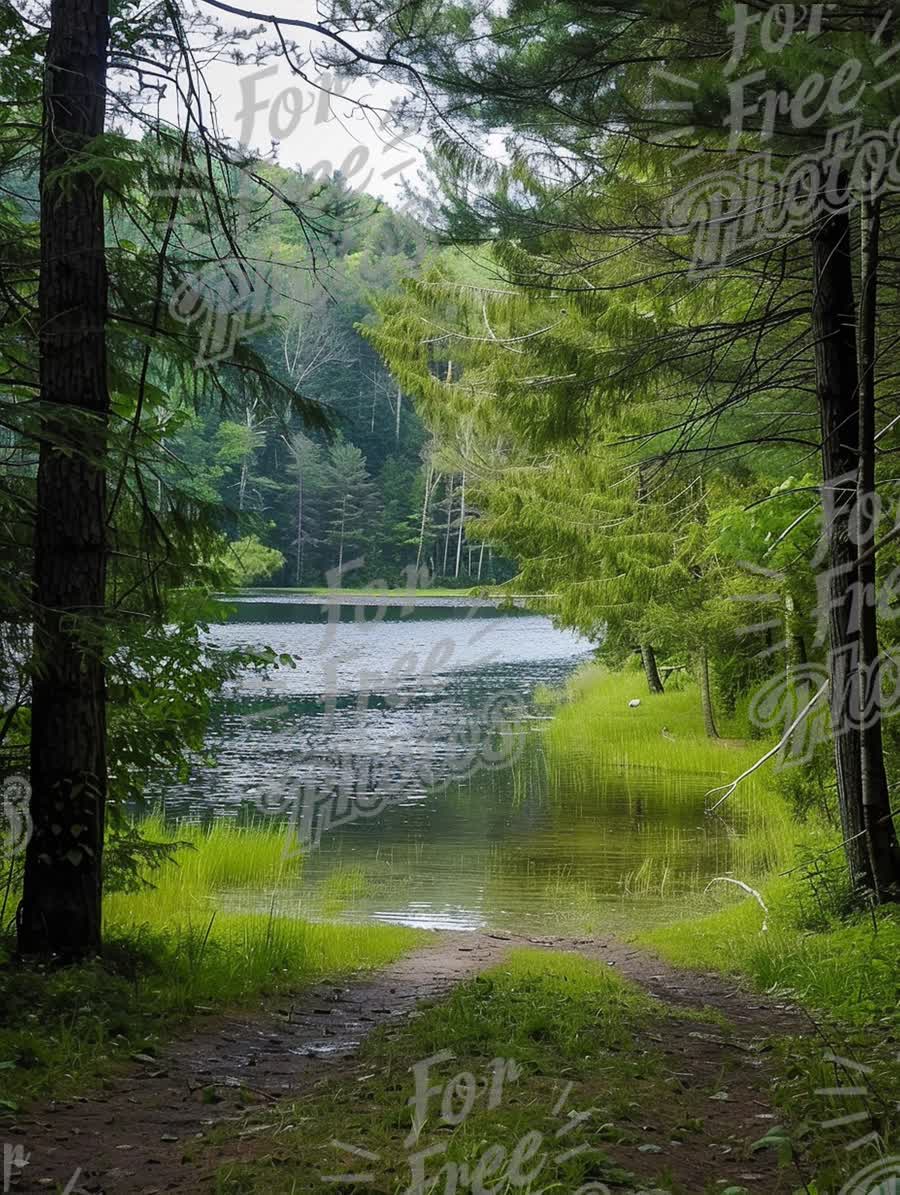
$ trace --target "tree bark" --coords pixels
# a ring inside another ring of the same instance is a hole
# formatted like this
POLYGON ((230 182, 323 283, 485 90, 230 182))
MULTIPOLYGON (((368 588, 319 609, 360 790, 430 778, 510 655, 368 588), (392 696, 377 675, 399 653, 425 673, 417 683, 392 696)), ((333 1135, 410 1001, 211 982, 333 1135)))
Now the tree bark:
POLYGON ((854 586, 857 574, 857 553, 850 534, 850 516, 854 504, 859 456, 858 380, 855 316, 848 213, 823 210, 812 236, 814 284, 812 317, 815 337, 816 385, 822 432, 823 501, 829 568, 820 578, 820 614, 826 613, 829 645, 830 706, 840 817, 852 886, 872 890, 873 882, 863 819, 860 735, 858 731, 858 702, 855 680, 859 659, 859 637, 851 622, 854 586))
POLYGON ((338 575, 341 579, 343 575, 343 566, 344 546, 346 519, 346 509, 347 499, 342 500, 341 514, 339 548, 338 575))
POLYGON ((303 566, 303 510, 304 488, 303 467, 298 455, 298 492, 297 515, 297 539, 295 565, 295 585, 300 586, 302 578, 303 566))
POLYGON ((461 485, 461 497, 460 520, 458 534, 454 577, 459 578, 464 528, 464 523, 466 511, 466 474, 464 470, 462 474, 461 485))
POLYGON ((452 517, 454 498, 454 475, 451 475, 449 479, 448 508, 444 547, 442 575, 446 578, 448 564, 450 539, 452 527, 452 517))
POLYGON ((705 731, 709 738, 719 738, 719 733, 715 722, 710 679, 708 651, 705 646, 701 650, 699 662, 699 675, 705 731))
POLYGON ((246 493, 250 478, 250 469, 256 449, 257 425, 256 417, 257 401, 253 400, 247 407, 245 411, 245 420, 248 433, 248 447, 242 458, 241 469, 239 481, 239 499, 238 506, 239 512, 243 513, 246 505, 246 493))
POLYGON ((434 464, 430 462, 424 490, 422 513, 416 563, 416 571, 418 575, 422 562, 428 512, 434 478, 434 464))
POLYGON ((105 334, 108 283, 105 260, 103 190, 83 156, 86 145, 104 132, 109 22, 107 0, 52 0, 45 66, 41 168, 41 229, 39 358, 42 435, 36 488, 33 581, 35 607, 32 694, 31 769, 33 834, 26 850, 23 898, 17 914, 19 953, 79 958, 101 949, 101 881, 107 775, 106 748, 106 691, 103 638, 107 554, 105 453, 109 405, 105 334))
POLYGON ((875 374, 877 287, 880 222, 880 198, 865 195, 861 205, 861 283, 858 342, 859 374, 859 455, 856 538, 858 552, 857 599, 855 605, 859 622, 858 703, 859 707, 861 788, 863 816, 873 886, 877 902, 900 899, 900 857, 884 763, 882 729, 882 694, 876 596, 876 559, 870 549, 874 547, 877 531, 875 374))
POLYGON ((798 621, 795 604, 792 594, 786 593, 784 600, 784 617, 786 652, 786 664, 788 679, 792 678, 793 670, 798 667, 802 667, 808 663, 808 657, 805 639, 798 621))
POLYGON ((642 644, 639 649, 650 693, 655 694, 661 694, 665 691, 658 669, 654 648, 649 644, 642 644))

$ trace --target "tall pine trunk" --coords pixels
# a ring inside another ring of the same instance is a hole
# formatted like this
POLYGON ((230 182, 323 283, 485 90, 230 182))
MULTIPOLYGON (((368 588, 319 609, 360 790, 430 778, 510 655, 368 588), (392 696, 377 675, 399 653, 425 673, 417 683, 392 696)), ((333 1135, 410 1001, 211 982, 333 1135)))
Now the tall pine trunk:
POLYGON ((466 509, 466 474, 464 470, 462 474, 461 485, 461 496, 460 519, 458 533, 454 577, 459 578, 466 509))
POLYGON ((704 646, 701 650, 699 660, 699 676, 705 732, 709 738, 718 738, 719 734, 715 720, 710 677, 708 649, 704 646))
POLYGON ((298 455, 298 494, 296 518, 297 522, 297 538, 295 564, 295 585, 300 586, 302 578, 303 568, 303 502, 304 496, 303 479, 303 468, 298 455))
POLYGON ((343 563, 345 535, 346 520, 347 498, 342 501, 341 514, 339 544, 339 555, 338 568, 339 586, 342 582, 343 574, 343 563))
POLYGON ((447 574, 449 552, 449 548, 452 526, 452 519, 454 499, 454 486, 455 480, 454 475, 450 475, 449 482, 447 522, 445 532, 443 559, 442 574, 445 578, 447 574))
POLYGON ((877 901, 900 899, 900 851, 891 812, 890 796, 884 762, 881 716, 882 700, 876 598, 876 562, 873 550, 877 533, 876 492, 876 432, 875 387, 877 286, 880 226, 880 198, 866 195, 861 204, 861 282, 858 345, 859 377, 859 466, 857 484, 858 601, 860 653, 859 658, 860 755, 863 816, 873 885, 877 901))
POLYGON ((815 339, 816 385, 822 436, 823 501, 828 553, 828 571, 821 586, 820 600, 827 603, 830 667, 830 708, 840 816, 851 880, 855 888, 872 890, 873 884, 863 818, 861 761, 856 674, 859 658, 859 635, 852 622, 853 594, 857 576, 857 553, 851 538, 850 519, 854 504, 859 453, 859 401, 855 311, 850 249, 850 226, 847 212, 823 210, 812 236, 814 283, 812 316, 815 339))
POLYGON ((659 694, 665 692, 658 668, 654 648, 649 644, 642 644, 639 649, 650 693, 659 694))
POLYGON ((19 952, 82 958, 101 949, 101 881, 106 789, 106 691, 102 641, 107 558, 105 453, 109 399, 106 368, 105 326, 107 302, 103 192, 87 162, 80 160, 87 144, 104 132, 106 72, 109 32, 107 0, 52 0, 45 67, 41 169, 41 227, 39 367, 43 430, 37 479, 33 585, 35 607, 32 694, 31 767, 33 834, 26 850, 23 898, 18 912, 19 952))
POLYGON ((422 564, 428 512, 432 491, 433 482, 437 484, 434 480, 434 468, 433 463, 429 463, 428 473, 426 477, 417 553, 416 566, 417 577, 422 564))

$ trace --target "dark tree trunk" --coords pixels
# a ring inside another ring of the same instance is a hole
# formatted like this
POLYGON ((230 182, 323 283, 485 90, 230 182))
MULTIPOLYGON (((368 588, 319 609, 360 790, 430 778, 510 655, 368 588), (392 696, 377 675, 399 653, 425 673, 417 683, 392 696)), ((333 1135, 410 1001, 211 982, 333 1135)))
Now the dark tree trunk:
POLYGON ((26 851, 23 899, 18 913, 19 952, 81 957, 101 948, 101 875, 106 784, 105 676, 102 639, 106 567, 106 483, 104 463, 109 402, 106 371, 105 325, 107 298, 102 191, 87 167, 78 168, 85 145, 104 132, 106 71, 109 30, 107 0, 52 0, 46 59, 41 170, 41 234, 39 358, 43 432, 37 481, 33 591, 35 603, 31 749, 33 835, 26 851))
POLYGON ((852 623, 852 606, 857 573, 857 553, 850 534, 850 517, 854 505, 859 458, 858 381, 855 316, 850 248, 850 230, 847 212, 823 212, 812 236, 814 279, 813 312, 817 393, 822 431, 823 499, 828 552, 828 571, 821 579, 819 600, 827 606, 831 687, 831 715, 840 817, 851 879, 854 887, 871 890, 873 885, 863 818, 860 743, 856 678, 859 655, 859 636, 852 623))
POLYGON ((858 598, 856 605, 859 621, 860 652, 859 663, 860 748, 863 817, 875 895, 878 902, 900 899, 900 850, 891 812, 890 796, 884 762, 881 715, 882 703, 876 596, 876 562, 873 550, 877 535, 876 490, 876 437, 875 382, 877 283, 880 222, 880 199, 866 196, 861 206, 861 289, 859 309, 859 465, 857 491, 858 598))
POLYGON ((664 688, 658 668, 654 648, 649 644, 642 644, 639 649, 650 693, 655 694, 660 694, 664 692, 664 688))
POLYGON ((705 731, 709 738, 719 738, 719 733, 715 721, 711 689, 708 652, 705 647, 701 650, 699 662, 699 675, 705 731))

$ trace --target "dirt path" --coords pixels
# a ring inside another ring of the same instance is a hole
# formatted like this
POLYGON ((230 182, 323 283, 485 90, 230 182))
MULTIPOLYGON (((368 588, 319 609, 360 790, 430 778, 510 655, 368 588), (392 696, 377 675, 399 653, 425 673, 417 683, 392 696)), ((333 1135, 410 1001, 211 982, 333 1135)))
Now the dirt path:
MULTIPOLYGON (((511 946, 526 945, 573 951, 602 960, 674 1007, 709 1008, 728 1019, 730 1030, 684 1021, 666 1021, 665 1034, 650 1044, 665 1054, 672 1071, 682 1078, 686 1109, 694 1096, 703 1101, 705 1141, 688 1148, 673 1146, 664 1162, 689 1191, 701 1191, 709 1175, 710 1149, 716 1148, 716 1172, 760 1195, 772 1195, 781 1189, 772 1162, 746 1162, 739 1144, 763 1136, 773 1117, 769 1095, 771 1075, 759 1042, 773 1034, 805 1032, 807 1022, 791 1008, 766 1004, 717 976, 677 971, 643 953, 616 942, 461 933, 436 935, 435 942, 375 974, 308 988, 292 999, 284 998, 238 1014, 210 1017, 152 1057, 136 1057, 133 1070, 98 1093, 70 1102, 49 1104, 2 1131, 7 1141, 29 1153, 29 1163, 21 1172, 13 1165, 9 1190, 16 1192, 61 1191, 118 1194, 211 1190, 208 1175, 182 1158, 187 1145, 195 1146, 215 1124, 240 1120, 248 1104, 274 1102, 346 1071, 361 1040, 377 1025, 409 1015, 419 1001, 440 997, 474 974, 497 964, 511 946), (710 1100, 708 1093, 727 1083, 728 1100, 710 1100)), ((616 1158, 640 1176, 659 1171, 662 1159, 623 1146, 616 1158)))
POLYGON ((775 1076, 766 1045, 775 1036, 801 1036, 812 1032, 811 1021, 797 1007, 765 1000, 719 974, 674 969, 656 957, 615 940, 572 940, 547 938, 540 943, 557 950, 570 949, 611 966, 672 1009, 703 1010, 723 1018, 721 1025, 667 1018, 648 1043, 662 1054, 669 1074, 678 1078, 681 1097, 671 1108, 647 1109, 646 1139, 658 1144, 661 1153, 643 1153, 640 1145, 621 1145, 610 1150, 617 1162, 641 1178, 651 1178, 666 1169, 690 1195, 709 1190, 711 1178, 758 1195, 785 1195, 798 1189, 798 1174, 781 1169, 771 1149, 748 1156, 747 1146, 761 1139, 780 1120, 771 1099, 771 1085, 775 1076), (702 1121, 702 1130, 682 1143, 668 1140, 666 1130, 688 1118, 702 1121))

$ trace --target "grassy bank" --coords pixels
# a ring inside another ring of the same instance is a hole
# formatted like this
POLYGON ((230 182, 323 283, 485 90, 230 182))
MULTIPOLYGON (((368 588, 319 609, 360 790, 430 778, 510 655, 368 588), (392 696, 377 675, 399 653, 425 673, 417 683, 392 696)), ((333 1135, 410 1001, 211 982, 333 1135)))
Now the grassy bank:
POLYGON ((152 875, 153 889, 109 894, 105 914, 106 953, 103 961, 56 971, 12 964, 6 942, 6 960, 0 967, 0 1006, 5 1010, 0 1033, 0 1109, 10 1109, 31 1096, 59 1095, 98 1081, 134 1053, 151 1054, 190 1017, 355 970, 382 966, 416 945, 421 936, 403 928, 375 925, 316 924, 281 915, 276 896, 261 914, 229 914, 225 895, 242 889, 274 892, 300 865, 284 859, 284 832, 216 823, 208 830, 192 827, 167 828, 152 821, 143 827, 150 838, 174 838, 188 845, 152 875))
POLYGON ((649 694, 643 674, 634 671, 614 672, 592 663, 581 668, 567 683, 555 718, 548 731, 548 739, 559 751, 587 753, 593 761, 611 768, 685 772, 723 778, 737 774, 759 757, 761 750, 733 738, 709 739, 705 734, 698 689, 693 683, 658 694, 649 694), (636 709, 628 705, 634 698, 641 702, 636 709))
MULTIPOLYGON (((846 1172, 847 1146, 874 1128, 881 1140, 859 1151, 860 1164, 897 1142, 900 1097, 900 911, 889 908, 874 912, 848 912, 843 860, 836 831, 815 818, 799 823, 779 790, 777 774, 769 763, 740 786, 723 812, 743 828, 734 845, 731 876, 754 887, 767 908, 732 884, 719 883, 682 901, 678 920, 636 933, 635 941, 676 965, 733 974, 774 998, 799 1002, 810 1014, 810 1036, 779 1042, 779 1101, 791 1109, 791 1121, 802 1128, 794 1146, 813 1151, 820 1178, 806 1189, 816 1195, 839 1188, 835 1176, 846 1172), (803 861, 821 859, 811 882, 803 861)), ((546 737, 552 751, 585 756, 587 769, 667 769, 706 778, 711 789, 736 777, 765 753, 766 744, 707 740, 695 687, 648 697, 635 674, 611 674, 592 667, 576 676, 546 737), (628 709, 628 700, 640 695, 641 707, 628 709)))
POLYGON ((411 589, 407 588, 389 588, 385 589, 361 588, 338 588, 324 586, 320 587, 248 587, 237 592, 258 595, 269 593, 276 594, 293 594, 309 596, 362 598, 360 597, 449 597, 464 598, 477 596, 478 592, 469 588, 435 587, 411 589))
POLYGON ((877 1024, 900 1038, 900 972, 900 920, 896 911, 888 908, 875 913, 858 913, 827 919, 812 914, 813 902, 803 881, 775 878, 762 885, 761 894, 769 909, 763 931, 764 914, 755 900, 739 900, 711 914, 642 932, 637 940, 675 964, 745 974, 762 990, 799 1001, 813 1012, 828 1013, 847 1025, 863 1026, 877 1024))
MULTIPOLYGON (((639 940, 678 964, 744 973, 761 987, 795 995, 811 1007, 831 1012, 848 1023, 862 1024, 893 1009, 892 1023, 896 1023, 900 924, 895 911, 841 916, 845 887, 837 831, 823 825, 816 814, 801 824, 779 789, 779 776, 770 762, 741 784, 721 812, 734 821, 740 835, 734 840, 732 876, 756 888, 769 911, 766 915, 756 899, 723 882, 685 902, 683 921, 642 932, 639 940), (810 886, 801 863, 825 852, 815 886, 810 886)), ((741 774, 765 753, 768 744, 706 738, 695 686, 651 696, 640 693, 641 676, 631 673, 612 674, 592 665, 575 676, 546 735, 550 755, 582 756, 588 781, 593 769, 643 769, 699 777, 713 789, 741 774), (640 694, 641 706, 630 710, 628 700, 640 694)), ((696 789, 688 789, 689 798, 696 801, 696 789)))
MULTIPOLYGON (((544 737, 551 776, 555 758, 563 762, 570 773, 575 769, 584 788, 599 789, 598 778, 615 771, 693 779, 694 783, 671 787, 670 799, 697 802, 697 781, 710 790, 726 785, 749 768, 764 754, 768 744, 746 742, 734 737, 710 739, 705 734, 698 690, 692 683, 659 695, 647 695, 644 675, 633 672, 612 673, 596 665, 587 665, 573 677, 562 694, 548 695, 548 700, 561 701, 544 737), (634 697, 641 701, 637 708, 628 707, 634 697)), ((800 847, 812 850, 826 839, 817 825, 798 826, 776 783, 769 763, 743 782, 720 812, 739 831, 732 846, 736 865, 750 882, 790 865, 800 847)), ((659 873, 659 860, 647 860, 647 871, 659 873)))

